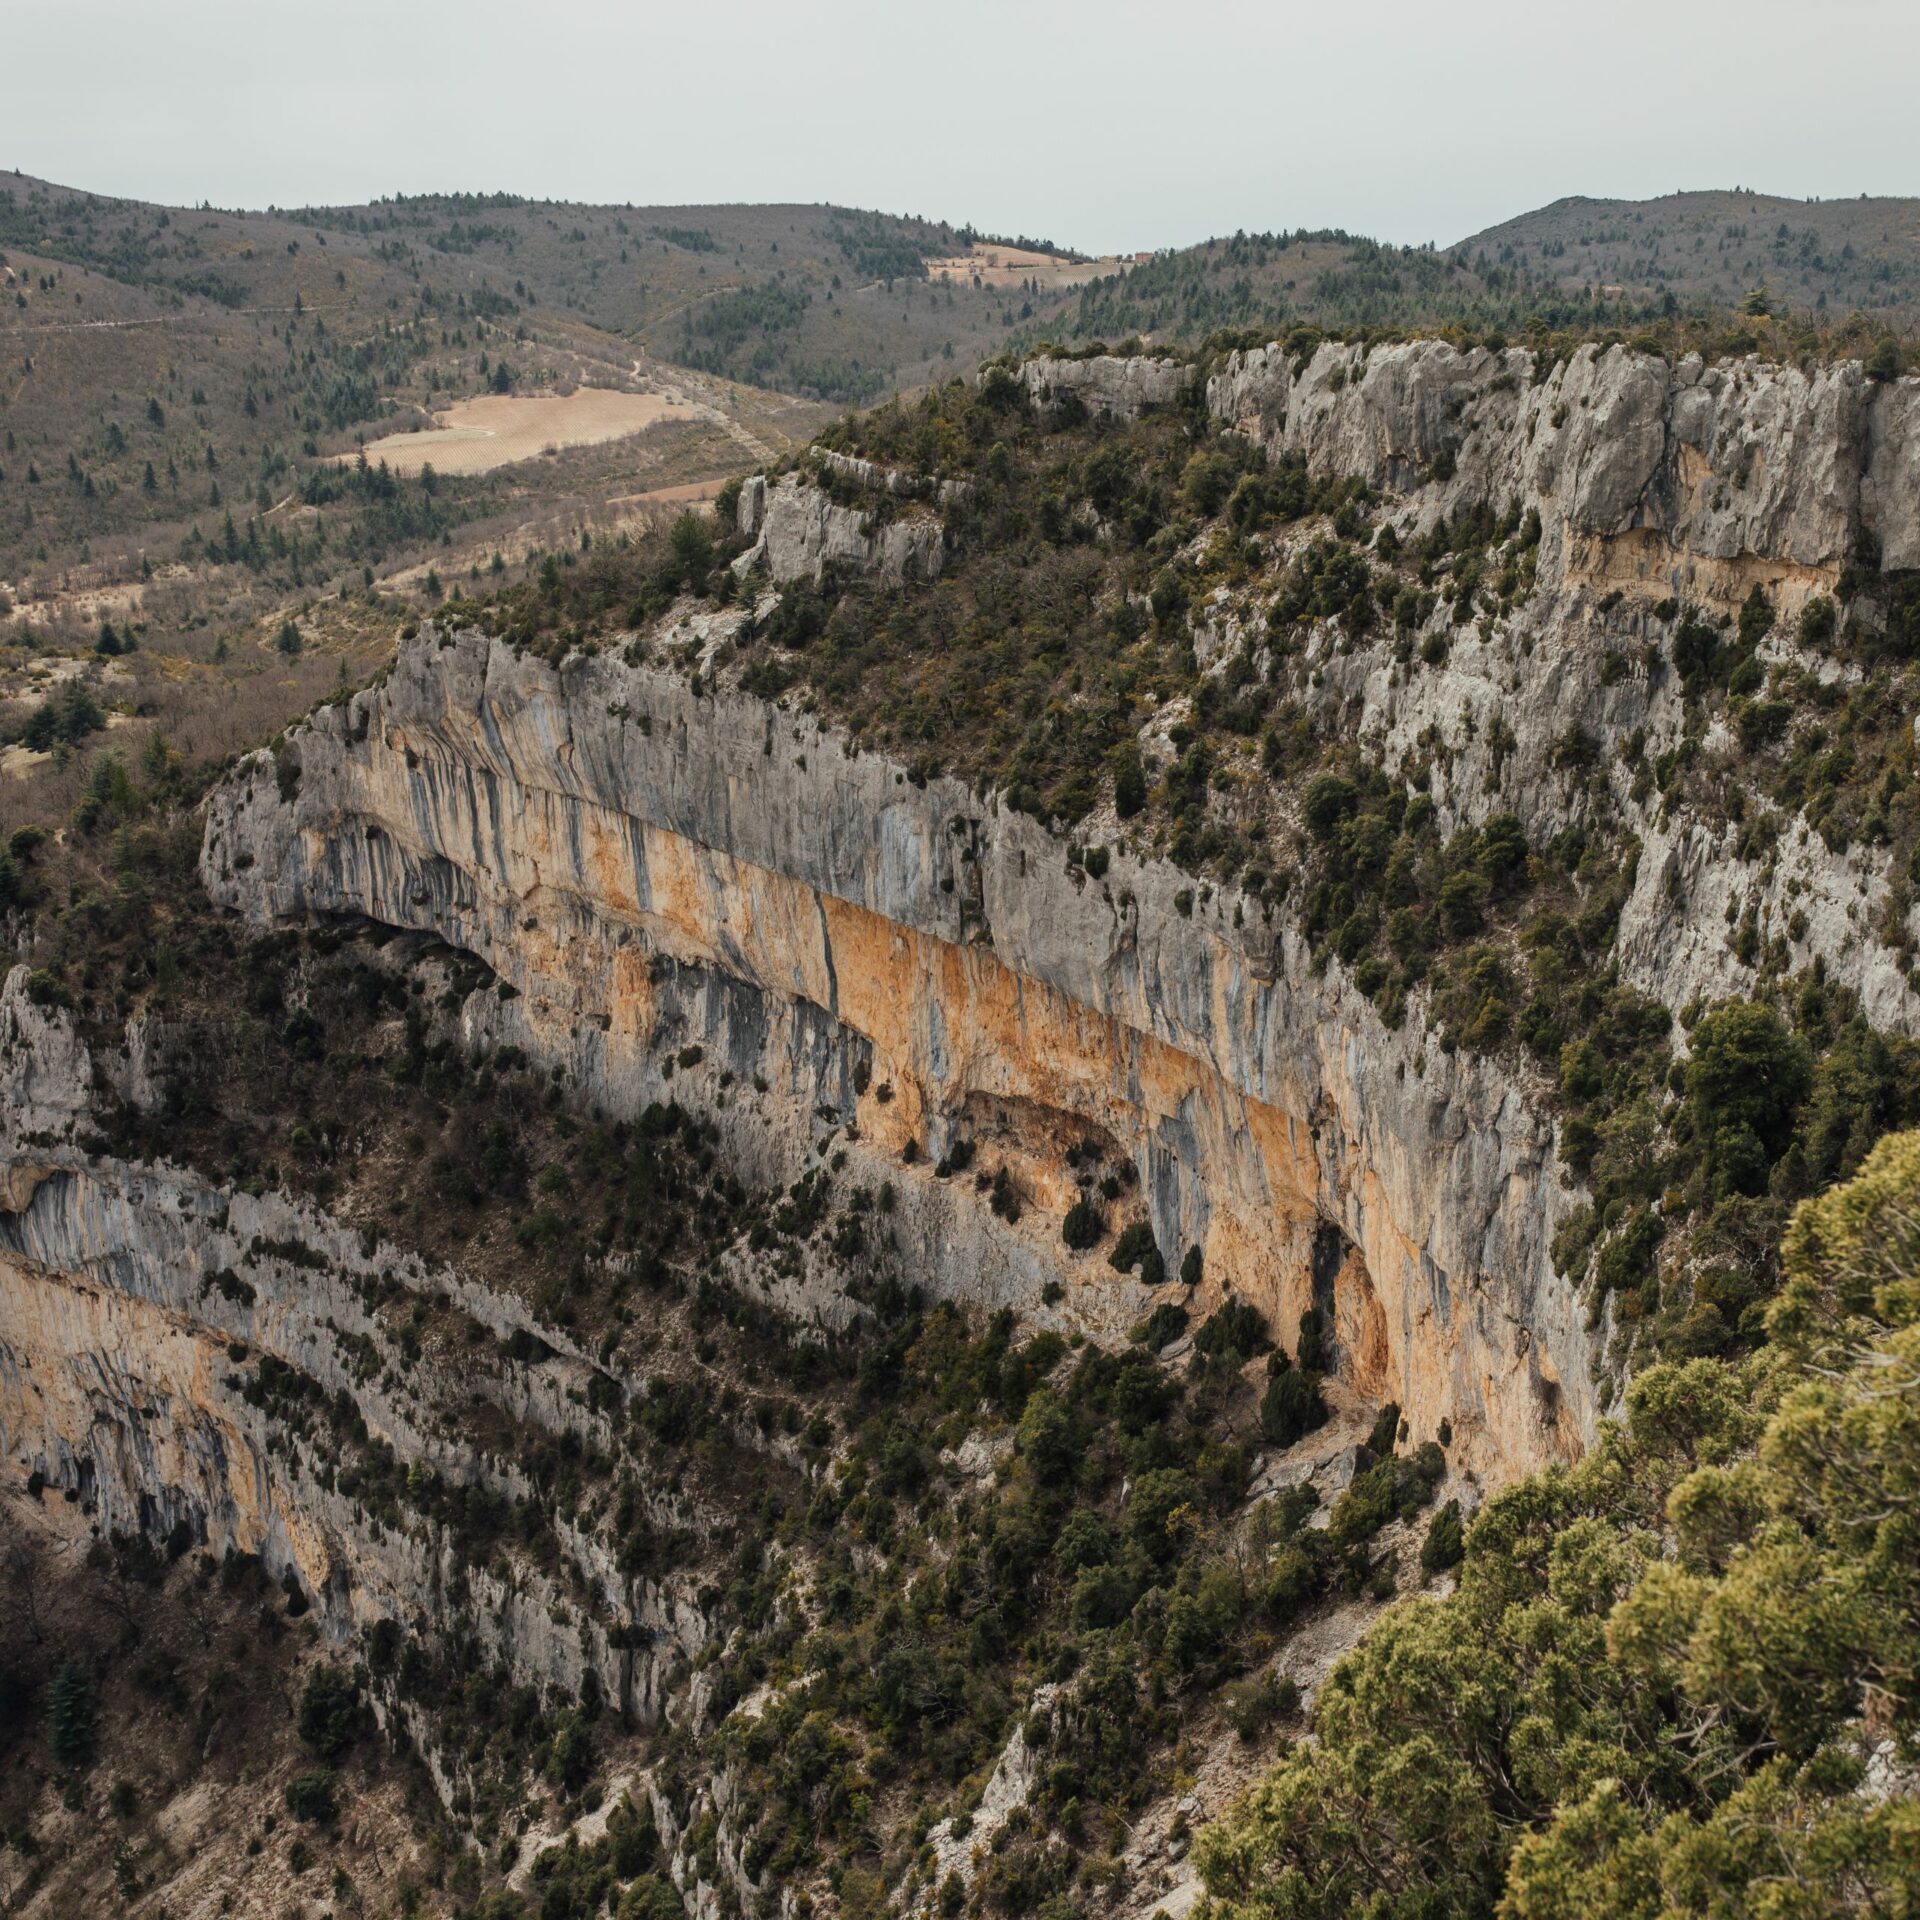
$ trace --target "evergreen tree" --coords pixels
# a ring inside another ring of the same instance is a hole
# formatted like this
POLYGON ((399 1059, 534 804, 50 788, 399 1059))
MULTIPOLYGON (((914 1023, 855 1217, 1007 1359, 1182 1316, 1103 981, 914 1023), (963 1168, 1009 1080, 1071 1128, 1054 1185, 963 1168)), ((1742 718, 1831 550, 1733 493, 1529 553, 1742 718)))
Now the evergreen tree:
POLYGON ((50 1750, 56 1763, 65 1768, 83 1768, 93 1759, 97 1738, 97 1712, 92 1679, 82 1661, 69 1656, 55 1673, 46 1694, 50 1750))

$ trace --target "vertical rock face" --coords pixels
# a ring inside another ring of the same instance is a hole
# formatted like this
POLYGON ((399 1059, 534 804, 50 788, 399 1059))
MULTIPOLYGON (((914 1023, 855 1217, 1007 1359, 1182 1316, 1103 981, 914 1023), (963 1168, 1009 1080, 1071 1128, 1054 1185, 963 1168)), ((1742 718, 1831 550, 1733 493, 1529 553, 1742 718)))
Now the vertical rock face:
MULTIPOLYGON (((1283 915, 1118 850, 1095 878, 1059 837, 952 780, 925 781, 795 711, 711 685, 745 611, 682 611, 652 637, 701 669, 705 690, 609 651, 547 663, 476 631, 421 630, 385 679, 242 764, 210 800, 201 872, 212 899, 260 926, 338 914, 435 935, 486 960, 512 992, 474 992, 456 1016, 471 1047, 517 1046, 611 1115, 672 1096, 713 1115, 742 1174, 784 1185, 820 1161, 828 1133, 853 1185, 887 1189, 902 1271, 928 1289, 1119 1343, 1156 1297, 1141 1278, 1062 1241, 1090 1154, 1113 1179, 1106 1228, 1145 1222, 1169 1271, 1198 1249, 1202 1310, 1233 1291, 1291 1345, 1307 1308, 1320 1310, 1337 1376, 1360 1398, 1399 1403, 1417 1439, 1451 1427, 1451 1462, 1498 1480, 1582 1449, 1595 1429, 1597 1332, 1549 1249, 1573 1206, 1544 1089, 1523 1064, 1444 1049, 1418 1016, 1393 1029, 1283 915), (958 1168, 1006 1175, 1023 1206, 1002 1210, 958 1168)), ((1403 535, 1488 503, 1539 514, 1536 587, 1496 622, 1460 622, 1418 673, 1387 638, 1320 622, 1299 641, 1317 721, 1391 765, 1431 750, 1431 796, 1448 827, 1512 810, 1536 842, 1600 813, 1640 844, 1613 954, 1623 976, 1673 1008, 1751 984, 1729 932, 1742 912, 1850 985, 1879 1024, 1920 1026, 1920 1004, 1878 927, 1887 877, 1871 846, 1836 855, 1799 819, 1761 863, 1697 819, 1636 797, 1617 751, 1567 771, 1567 742, 1675 748, 1686 725, 1678 690, 1655 671, 1661 602, 1678 596, 1729 613, 1758 584, 1789 612, 1873 551, 1887 568, 1920 565, 1920 382, 1868 383, 1856 369, 1673 366, 1617 348, 1560 362, 1421 344, 1234 354, 1206 388, 1213 416, 1318 472, 1365 476, 1403 535)), ((0 1444, 14 1465, 88 1501, 104 1527, 186 1532, 293 1574, 330 1629, 457 1616, 519 1675, 658 1717, 709 1632, 692 1580, 639 1578, 564 1522, 560 1572, 482 1570, 433 1525, 383 1526, 341 1489, 324 1444, 276 1415, 263 1358, 339 1397, 402 1462, 512 1500, 530 1490, 515 1455, 450 1438, 449 1409, 483 1400, 521 1429, 600 1444, 629 1387, 512 1302, 284 1197, 226 1193, 175 1167, 127 1165, 87 1144, 102 1075, 135 1105, 152 1098, 145 1029, 101 1067, 17 968, 0 991, 0 1444), (392 1287, 485 1333, 450 1359, 406 1353, 371 1303, 392 1287)), ((830 455, 833 476, 883 498, 857 511, 800 475, 742 487, 743 570, 788 583, 847 567, 895 583, 932 580, 946 549, 931 510, 965 493, 830 455)), ((1034 404, 1124 418, 1189 397, 1189 368, 1113 357, 1033 363, 1019 376, 1034 404)), ((767 1283, 781 1307, 830 1322, 847 1312, 843 1275, 823 1247, 767 1283)), ((1222 589, 1202 612, 1209 671, 1265 629, 1265 607, 1222 589)), ((1016 1798, 1029 1756, 1017 1738, 997 1777, 1016 1798)))
MULTIPOLYGON (((743 484, 737 511, 739 530, 755 543, 734 561, 735 572, 743 577, 762 569, 776 585, 807 577, 817 585, 832 567, 875 576, 892 585, 937 578, 944 560, 943 531, 938 518, 910 508, 902 517, 882 519, 874 511, 838 505, 805 474, 789 474, 771 483, 760 475, 743 484)), ((876 480, 879 491, 894 491, 876 480)), ((868 481, 865 472, 852 476, 868 481)))
POLYGON ((1151 357, 1098 354, 1082 358, 1040 357, 1024 362, 1017 376, 1033 404, 1051 412, 1070 401, 1079 402, 1090 414, 1121 420, 1134 420, 1144 409, 1171 405, 1182 399, 1194 384, 1194 369, 1178 361, 1151 357))
MULTIPOLYGON (((1450 1421, 1460 1462, 1500 1476, 1581 1447, 1595 1420, 1591 1332, 1548 1247, 1571 1205, 1540 1092, 1507 1064, 1441 1051, 1415 1021, 1397 1030, 1258 904, 1120 853, 1095 881, 1052 835, 948 780, 922 784, 807 717, 599 654, 548 666, 485 636, 427 630, 404 646, 386 683, 315 715, 278 758, 247 761, 211 802, 202 868, 213 897, 258 923, 337 913, 434 933, 487 959, 518 996, 472 995, 459 1015, 472 1044, 519 1044, 612 1113, 670 1094, 712 1107, 743 1171, 790 1181, 833 1126, 859 1181, 892 1186, 902 1262, 924 1285, 1119 1340, 1151 1299, 1139 1280, 1061 1242, 1088 1148, 1128 1181, 1106 1224, 1145 1218, 1170 1269, 1199 1247, 1208 1301, 1235 1289, 1290 1339, 1307 1305, 1324 1310, 1341 1370, 1361 1394, 1398 1401, 1421 1434, 1450 1421), (1015 1221, 933 1166, 965 1144, 1025 1197, 1015 1221)), ((1537 593, 1498 635, 1463 626, 1431 673, 1397 674, 1388 649, 1317 632, 1306 644, 1326 722, 1391 758, 1423 736, 1445 738, 1432 794, 1454 823, 1511 807, 1537 836, 1584 815, 1592 784, 1559 768, 1561 741, 1644 733, 1651 754, 1680 739, 1679 695, 1646 673, 1600 674, 1599 649, 1650 635, 1651 604, 1679 593, 1727 609, 1760 583, 1791 607, 1864 551, 1897 568, 1920 557, 1920 382, 1868 383, 1857 369, 1674 366, 1618 348, 1561 362, 1420 344, 1234 354, 1206 389, 1213 415, 1318 470, 1368 477, 1404 532, 1471 505, 1511 501, 1541 516, 1537 593)), ((93 1159, 82 1146, 97 1071, 61 1018, 33 1004, 18 970, 0 998, 6 1132, 0 1162, 0 1431, 12 1457, 92 1496, 111 1525, 176 1522, 291 1566, 338 1621, 419 1602, 438 1576, 419 1550, 360 1540, 318 1477, 269 1470, 262 1413, 233 1382, 236 1347, 342 1385, 339 1330, 378 1338, 352 1283, 390 1269, 508 1335, 515 1309, 450 1276, 425 1275, 310 1209, 219 1193, 181 1173, 93 1159), (285 1247, 320 1251, 335 1277, 322 1286, 285 1247)), ((1870 926, 1886 891, 1871 849, 1833 856, 1798 822, 1761 871, 1697 822, 1642 813, 1611 762, 1598 772, 1642 847, 1616 950, 1624 974, 1671 1006, 1742 989, 1749 973, 1722 932, 1740 909, 1785 922, 1883 1025, 1916 1024, 1913 992, 1870 926)), ((855 512, 797 476, 743 488, 740 525, 777 581, 848 564, 895 580, 931 576, 942 551, 937 520, 855 512)), ((1036 403, 1126 414, 1180 399, 1191 374, 1173 363, 1106 357, 1033 363, 1020 377, 1036 403)), ((512 1462, 441 1457, 413 1397, 354 1387, 370 1425, 449 1472, 515 1485, 512 1462)), ((557 1639, 530 1601, 527 1661, 647 1694, 585 1621, 557 1639)), ((543 1425, 590 1421, 566 1390, 592 1363, 564 1353, 551 1369, 503 1369, 490 1390, 543 1425)), ((837 1275, 819 1264, 785 1282, 784 1306, 830 1319, 845 1310, 837 1275)), ((671 1606, 599 1571, 601 1601, 616 1625, 671 1606)), ((840 462, 840 478, 900 497, 927 489, 840 462)), ((674 632, 710 640, 733 614, 689 616, 674 632)))
POLYGON ((1556 586, 1601 578, 1657 596, 1691 588, 1717 598, 1767 576, 1828 585, 1866 537, 1889 569, 1920 564, 1920 380, 1870 382, 1855 362, 1806 370, 1751 361, 1708 367, 1695 355, 1674 363, 1621 346, 1582 349, 1551 365, 1524 349, 1461 351, 1439 341, 1372 348, 1322 344, 1302 363, 1276 345, 1232 354, 1206 388, 1211 414, 1320 472, 1360 475, 1383 490, 1416 496, 1424 522, 1466 504, 1519 499, 1543 514, 1542 582, 1556 586))
POLYGON ((1625 979, 1671 1009, 1751 991, 1755 975, 1727 931, 1745 915, 1761 941, 1785 940, 1795 966, 1820 962, 1881 1026, 1920 1031, 1920 1005, 1894 943, 1880 936, 1893 876, 1875 846, 1831 847, 1802 813, 1761 853, 1742 849, 1739 830, 1669 808, 1652 782, 1636 793, 1633 770, 1687 745, 1733 784, 1749 782, 1748 751, 1724 725, 1691 743, 1680 676, 1655 668, 1669 650, 1677 605, 1728 622, 1758 587, 1776 616, 1760 658, 1842 685, 1852 670, 1796 642, 1797 616, 1815 595, 1834 593, 1848 564, 1895 570, 1920 565, 1920 380, 1869 381, 1856 362, 1805 370, 1746 361, 1707 367, 1695 356, 1673 363, 1619 346, 1550 363, 1520 348, 1498 353, 1426 341, 1373 349, 1326 344, 1299 359, 1277 345, 1231 354, 1206 388, 1212 417, 1321 475, 1359 475, 1387 495, 1391 523, 1403 538, 1479 508, 1538 514, 1537 572, 1529 596, 1501 619, 1453 624, 1436 665, 1405 671, 1390 632, 1355 638, 1322 624, 1304 642, 1313 706, 1329 730, 1364 744, 1388 766, 1432 748, 1434 798, 1449 827, 1513 811, 1537 844, 1593 818, 1597 798, 1640 842, 1615 953, 1625 979))
POLYGON ((629 1112, 663 1092, 672 1061, 699 1049, 694 1083, 765 1086, 726 1110, 738 1150, 772 1176, 798 1173, 822 1112, 855 1123, 854 1166, 895 1186, 908 1266, 930 1286, 1046 1316, 1050 1281, 1065 1288, 1062 1316, 1115 1338, 1146 1304, 1138 1282, 1061 1246, 1060 1218, 1074 1191, 1067 1155, 1088 1143, 1138 1174, 1140 1204, 1170 1265, 1199 1245, 1210 1292, 1238 1289, 1288 1337, 1314 1296, 1315 1247, 1334 1246, 1327 1279, 1359 1389, 1398 1400, 1422 1432, 1449 1418, 1464 1459, 1501 1475, 1581 1446, 1595 1418, 1583 1310, 1553 1272, 1547 1246, 1570 1201, 1553 1171, 1552 1126, 1498 1070, 1393 1030, 1251 901, 1194 891, 1171 866, 1116 857, 1101 883, 1068 864, 1064 842, 947 780, 918 786, 887 758, 852 751, 829 730, 748 697, 695 697, 679 679, 601 655, 551 667, 479 634, 421 632, 383 686, 316 715, 299 737, 296 794, 261 755, 218 792, 209 816, 202 871, 213 896, 259 922, 333 912, 429 930, 485 957, 519 992, 484 1009, 485 1030, 568 1067, 594 1102, 629 1112), (1016 1224, 925 1167, 963 1139, 1010 1172, 1032 1204, 1016 1224))
POLYGON ((328 1432, 288 1424, 257 1370, 263 1356, 330 1395, 345 1395, 372 1436, 415 1470, 516 1499, 533 1491, 511 1455, 489 1456, 446 1436, 442 1409, 490 1401, 507 1422, 604 1444, 607 1420, 587 1410, 593 1363, 543 1327, 539 1365, 509 1362, 505 1348, 464 1341, 453 1362, 403 1354, 371 1302, 399 1293, 468 1318, 498 1343, 535 1330, 520 1305, 283 1196, 217 1190, 175 1168, 136 1166, 89 1153, 79 1139, 92 1067, 64 1017, 33 1006, 18 967, 0 992, 0 1445, 11 1468, 85 1501, 103 1532, 183 1533, 212 1551, 252 1553, 297 1582, 330 1632, 466 1613, 491 1651, 524 1675, 576 1694, 590 1672, 608 1696, 648 1719, 658 1714, 673 1661, 705 1638, 689 1589, 625 1574, 585 1535, 569 1542, 584 1590, 527 1570, 503 1578, 469 1564, 444 1532, 387 1525, 337 1484, 328 1432))

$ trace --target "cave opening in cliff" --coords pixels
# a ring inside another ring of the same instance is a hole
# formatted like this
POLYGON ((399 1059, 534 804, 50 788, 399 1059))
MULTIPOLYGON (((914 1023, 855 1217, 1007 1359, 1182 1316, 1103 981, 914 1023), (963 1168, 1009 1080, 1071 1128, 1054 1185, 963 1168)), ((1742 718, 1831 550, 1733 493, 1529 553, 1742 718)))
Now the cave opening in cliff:
POLYGON ((1360 1248, 1337 1224, 1324 1220, 1316 1224, 1309 1262, 1310 1305, 1317 1311, 1324 1368, 1364 1397, 1384 1394, 1391 1370, 1385 1312, 1360 1248))
POLYGON ((1314 1230, 1309 1267, 1310 1305, 1317 1312, 1329 1372, 1338 1372, 1340 1356, 1336 1329, 1338 1325, 1336 1295, 1338 1278, 1351 1250, 1351 1244, 1337 1224, 1323 1220, 1317 1223, 1314 1230))

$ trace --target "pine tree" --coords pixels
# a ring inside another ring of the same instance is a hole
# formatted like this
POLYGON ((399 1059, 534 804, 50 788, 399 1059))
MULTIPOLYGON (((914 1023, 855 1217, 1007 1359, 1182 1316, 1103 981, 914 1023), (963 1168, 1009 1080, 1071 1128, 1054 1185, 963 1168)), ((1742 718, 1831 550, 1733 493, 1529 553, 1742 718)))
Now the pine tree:
POLYGON ((68 1658, 56 1672, 48 1688, 47 1707, 50 1746, 54 1760, 63 1767, 82 1768, 92 1760, 96 1744, 96 1706, 91 1678, 83 1664, 76 1658, 68 1658))

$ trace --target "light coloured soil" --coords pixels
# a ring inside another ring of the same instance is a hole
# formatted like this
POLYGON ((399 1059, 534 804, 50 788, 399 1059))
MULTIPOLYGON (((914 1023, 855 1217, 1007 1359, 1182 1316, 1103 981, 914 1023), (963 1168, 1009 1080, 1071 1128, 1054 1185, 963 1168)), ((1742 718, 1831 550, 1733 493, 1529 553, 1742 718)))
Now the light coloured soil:
POLYGON ((662 486, 632 494, 612 496, 607 501, 607 507, 659 505, 696 504, 713 500, 728 482, 721 476, 692 482, 662 486))
POLYGON ((926 261, 928 274, 935 283, 948 279, 970 282, 975 275, 987 286, 1001 287, 1021 285, 1033 279, 1044 289, 1068 288, 1129 268, 1133 263, 1130 257, 1115 256, 1089 261, 1075 261, 1041 251, 978 242, 965 253, 926 261))
POLYGON ((660 395, 582 387, 566 395, 486 395, 463 401, 434 416, 434 428, 389 435, 365 445, 368 461, 385 460, 399 474, 416 475, 425 464, 448 475, 474 475, 566 447, 598 444, 635 434, 660 421, 695 418, 695 409, 660 395))
MULTIPOLYGON (((92 623, 105 619, 118 621, 140 617, 145 597, 145 583, 137 580, 131 582, 76 586, 56 591, 36 591, 31 587, 10 587, 0 581, 0 588, 14 604, 10 612, 0 611, 0 645, 10 624, 26 626, 70 616, 92 623)), ((154 570, 156 580, 188 578, 191 570, 180 563, 167 563, 154 570)))

